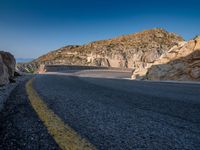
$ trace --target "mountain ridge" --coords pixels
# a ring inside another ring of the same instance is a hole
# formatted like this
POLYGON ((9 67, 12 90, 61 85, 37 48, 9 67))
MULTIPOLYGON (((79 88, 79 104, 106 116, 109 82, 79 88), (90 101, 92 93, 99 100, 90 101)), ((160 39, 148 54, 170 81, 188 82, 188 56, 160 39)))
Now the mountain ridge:
POLYGON ((20 66, 21 69, 26 68, 33 68, 30 70, 36 70, 41 65, 62 64, 71 65, 76 65, 99 66, 105 67, 128 68, 137 68, 139 63, 140 64, 146 65, 147 63, 155 61, 158 57, 175 45, 184 40, 182 37, 174 33, 168 32, 166 30, 158 28, 146 30, 132 34, 118 36, 114 38, 106 40, 102 40, 94 41, 84 45, 73 45, 65 46, 59 49, 50 52, 37 58, 30 63, 27 63, 20 66))

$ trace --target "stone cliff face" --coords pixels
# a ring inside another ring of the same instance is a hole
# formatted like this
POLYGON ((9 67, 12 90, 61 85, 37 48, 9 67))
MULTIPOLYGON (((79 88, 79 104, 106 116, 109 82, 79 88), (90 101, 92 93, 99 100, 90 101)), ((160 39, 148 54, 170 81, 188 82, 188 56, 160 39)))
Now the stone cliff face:
POLYGON ((1 51, 0 52, 0 85, 3 85, 9 83, 9 79, 10 81, 14 76, 16 62, 15 59, 13 55, 7 52, 1 51))
POLYGON ((148 30, 134 34, 126 35, 115 38, 109 40, 105 40, 93 42, 82 46, 67 46, 42 56, 35 60, 30 63, 26 64, 19 65, 19 68, 27 70, 34 70, 42 64, 46 65, 47 64, 58 64, 77 65, 81 65, 98 66, 107 67, 130 68, 137 68, 142 66, 145 67, 148 63, 152 63, 164 53, 179 42, 184 40, 179 36, 173 33, 170 33, 162 29, 151 29, 153 30, 148 30))
POLYGON ((177 45, 173 47, 167 52, 163 54, 153 63, 148 65, 147 67, 140 70, 135 70, 137 71, 133 72, 132 78, 135 79, 140 78, 138 79, 159 80, 174 80, 195 81, 200 81, 200 36, 194 39, 187 42, 181 42, 177 45))

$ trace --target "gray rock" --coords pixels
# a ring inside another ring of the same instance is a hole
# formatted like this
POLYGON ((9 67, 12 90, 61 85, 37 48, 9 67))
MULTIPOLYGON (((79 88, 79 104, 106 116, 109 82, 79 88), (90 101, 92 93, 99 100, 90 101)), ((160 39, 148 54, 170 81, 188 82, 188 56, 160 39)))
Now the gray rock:
POLYGON ((134 71, 132 77, 134 79, 139 77, 143 79, 154 80, 174 80, 195 81, 200 81, 200 37, 196 37, 196 38, 191 40, 187 42, 181 42, 177 45, 173 47, 168 51, 160 56, 157 60, 152 63, 148 65, 143 67, 142 69, 134 71))
POLYGON ((0 52, 0 85, 3 85, 8 84, 10 79, 13 79, 15 70, 16 61, 13 55, 7 52, 1 51, 0 52))

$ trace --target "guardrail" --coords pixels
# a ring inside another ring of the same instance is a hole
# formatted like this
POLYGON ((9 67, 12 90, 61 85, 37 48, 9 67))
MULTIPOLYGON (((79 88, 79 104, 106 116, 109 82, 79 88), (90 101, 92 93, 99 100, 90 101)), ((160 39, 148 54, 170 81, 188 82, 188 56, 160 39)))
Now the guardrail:
POLYGON ((131 73, 132 69, 130 68, 120 68, 108 67, 92 66, 87 66, 71 65, 45 65, 45 68, 46 72, 52 72, 72 70, 109 70, 124 71, 130 71, 131 73))

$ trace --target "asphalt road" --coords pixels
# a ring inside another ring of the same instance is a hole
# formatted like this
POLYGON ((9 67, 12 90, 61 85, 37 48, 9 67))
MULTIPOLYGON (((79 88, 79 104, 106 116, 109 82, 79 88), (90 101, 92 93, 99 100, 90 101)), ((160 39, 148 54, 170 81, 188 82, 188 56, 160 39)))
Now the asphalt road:
MULTIPOLYGON (((172 83, 135 81, 120 79, 119 78, 127 77, 129 73, 125 72, 99 71, 93 72, 82 71, 84 72, 72 72, 68 73, 37 75, 33 81, 33 87, 51 111, 55 113, 64 123, 73 129, 76 133, 100 150, 178 150, 200 150, 200 84, 184 83, 172 83)), ((47 127, 39 118, 37 113, 33 108, 30 102, 25 89, 25 82, 19 85, 12 93, 7 101, 3 110, 0 114, 0 149, 7 150, 19 149, 20 150, 48 150, 52 149, 57 150, 61 149, 59 143, 55 142, 55 138, 48 131, 47 127)))
MULTIPOLYGON (((46 128, 38 117, 36 112, 33 109, 29 102, 28 97, 26 93, 25 86, 26 81, 21 83, 14 89, 14 90, 11 94, 7 101, 6 101, 4 109, 0 112, 0 150, 60 150, 59 146, 57 144, 54 140, 48 133, 47 129, 46 128)), ((30 76, 29 79, 31 78, 30 76)))
POLYGON ((80 77, 68 75, 38 75, 33 82, 33 87, 43 99, 50 109, 62 119, 67 124, 77 132, 82 137, 86 139, 100 150, 135 150, 133 149, 168 150, 179 149, 196 150, 200 149, 200 84, 166 83, 154 82, 134 81, 118 79, 110 79, 90 77, 80 77))

